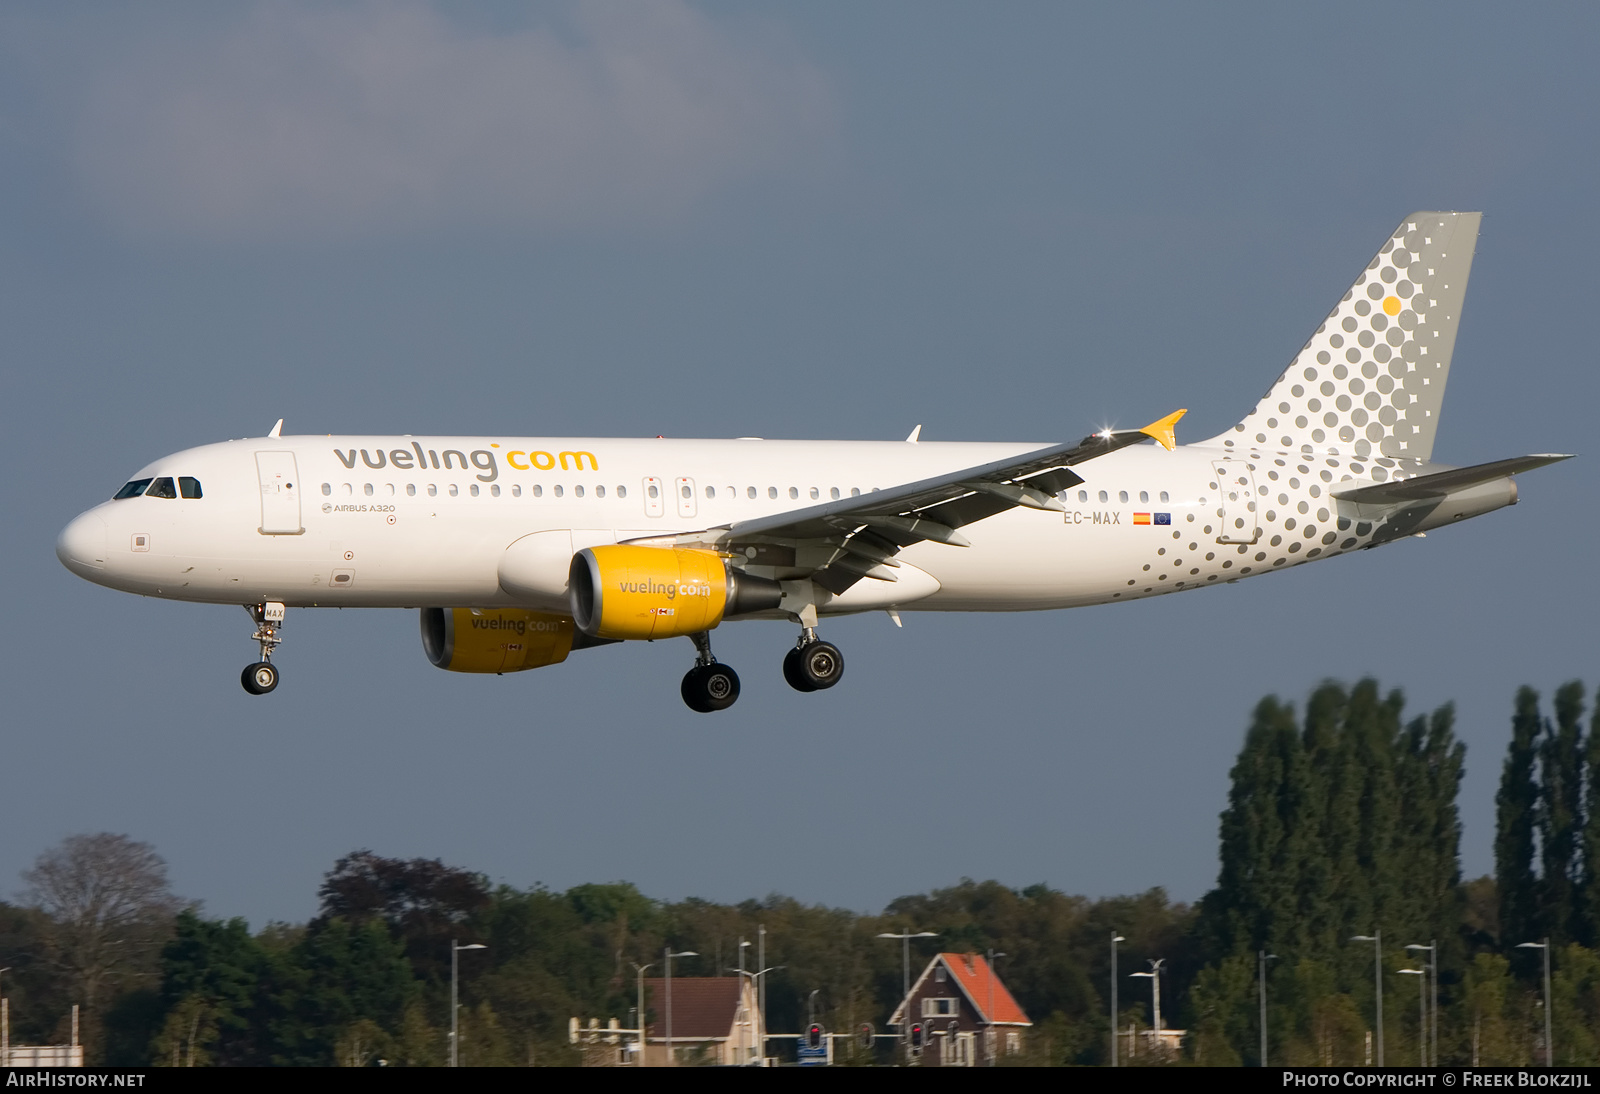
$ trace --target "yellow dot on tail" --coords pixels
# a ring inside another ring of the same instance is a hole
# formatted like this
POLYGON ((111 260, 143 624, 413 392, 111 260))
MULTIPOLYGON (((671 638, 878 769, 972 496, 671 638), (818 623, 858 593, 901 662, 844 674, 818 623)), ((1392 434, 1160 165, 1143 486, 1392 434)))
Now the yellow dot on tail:
POLYGON ((1391 296, 1385 299, 1383 303, 1383 310, 1390 316, 1396 316, 1400 311, 1402 306, 1400 301, 1397 297, 1391 296))

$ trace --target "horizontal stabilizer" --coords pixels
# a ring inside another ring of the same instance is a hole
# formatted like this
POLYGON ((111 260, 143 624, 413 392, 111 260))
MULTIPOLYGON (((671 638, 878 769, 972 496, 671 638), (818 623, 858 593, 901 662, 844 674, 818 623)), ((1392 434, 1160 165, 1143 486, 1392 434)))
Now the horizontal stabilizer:
POLYGON ((1414 501, 1443 496, 1464 488, 1556 463, 1572 457, 1564 454, 1538 454, 1501 460, 1479 465, 1438 471, 1407 479, 1333 490, 1332 494, 1341 500, 1363 503, 1384 503, 1414 501))

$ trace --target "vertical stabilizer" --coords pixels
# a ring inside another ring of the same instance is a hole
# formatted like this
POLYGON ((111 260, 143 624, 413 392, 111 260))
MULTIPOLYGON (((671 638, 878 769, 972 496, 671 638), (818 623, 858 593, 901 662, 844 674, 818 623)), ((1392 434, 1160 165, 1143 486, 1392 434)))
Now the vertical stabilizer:
POLYGON ((1237 450, 1253 448, 1367 456, 1372 454, 1427 461, 1431 456, 1481 216, 1475 212, 1416 212, 1404 219, 1276 383, 1242 422, 1207 443, 1237 450))

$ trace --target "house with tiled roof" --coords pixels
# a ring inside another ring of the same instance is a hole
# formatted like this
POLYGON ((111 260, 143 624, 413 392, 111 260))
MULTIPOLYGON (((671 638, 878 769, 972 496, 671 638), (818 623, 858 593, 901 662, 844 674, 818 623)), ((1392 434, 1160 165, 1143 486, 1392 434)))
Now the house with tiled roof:
POLYGON ((890 1018, 890 1025, 899 1032, 918 1063, 927 1066, 982 1066, 1001 1056, 1022 1051, 1024 1033, 1033 1024, 982 955, 973 953, 939 953, 929 962, 890 1018))
POLYGON ((733 977, 674 977, 670 982, 671 1041, 668 1053, 668 982, 663 978, 644 979, 647 999, 646 1062, 649 1066, 669 1063, 732 1066, 760 1064, 762 1037, 759 1009, 750 976, 733 977))

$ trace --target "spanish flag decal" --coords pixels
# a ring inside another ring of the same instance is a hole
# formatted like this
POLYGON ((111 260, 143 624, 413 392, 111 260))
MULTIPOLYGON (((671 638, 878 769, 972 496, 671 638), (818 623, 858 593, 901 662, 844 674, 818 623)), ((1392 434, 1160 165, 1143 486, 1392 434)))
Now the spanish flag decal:
POLYGON ((1147 512, 1143 513, 1137 512, 1133 514, 1133 525, 1151 525, 1151 514, 1147 512))

